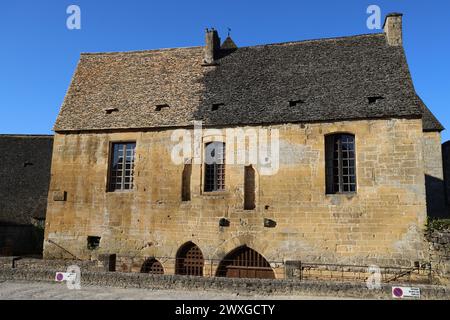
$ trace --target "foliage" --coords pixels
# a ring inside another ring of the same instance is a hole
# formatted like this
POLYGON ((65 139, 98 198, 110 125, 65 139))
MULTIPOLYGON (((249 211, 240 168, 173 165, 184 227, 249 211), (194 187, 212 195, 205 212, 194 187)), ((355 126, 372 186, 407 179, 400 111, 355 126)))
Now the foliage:
POLYGON ((436 230, 439 231, 449 230, 450 232, 450 219, 441 219, 435 218, 437 219, 428 219, 427 226, 428 231, 436 230))

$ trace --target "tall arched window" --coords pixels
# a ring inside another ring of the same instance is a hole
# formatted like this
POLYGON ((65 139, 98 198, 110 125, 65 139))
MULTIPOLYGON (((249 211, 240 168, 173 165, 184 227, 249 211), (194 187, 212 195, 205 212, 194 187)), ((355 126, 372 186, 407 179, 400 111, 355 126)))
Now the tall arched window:
POLYGON ((355 139, 354 135, 348 134, 335 134, 326 136, 325 140, 326 166, 326 188, 327 194, 346 193, 353 193, 357 191, 356 178, 356 166, 355 143, 355 139))

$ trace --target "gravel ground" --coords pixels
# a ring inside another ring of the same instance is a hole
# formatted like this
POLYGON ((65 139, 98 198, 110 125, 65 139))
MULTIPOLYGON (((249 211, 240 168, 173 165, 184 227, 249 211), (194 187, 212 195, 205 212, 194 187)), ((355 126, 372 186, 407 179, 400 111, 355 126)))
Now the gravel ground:
POLYGON ((29 282, 25 281, 5 281, 0 283, 0 300, 31 300, 35 299, 40 300, 241 300, 239 299, 251 300, 255 299, 262 300, 274 300, 278 299, 299 300, 312 300, 321 299, 331 300, 343 298, 325 297, 301 296, 266 296, 258 295, 236 294, 217 291, 193 291, 171 290, 157 290, 133 288, 118 288, 91 286, 85 286, 78 290, 69 290, 64 283, 29 282))

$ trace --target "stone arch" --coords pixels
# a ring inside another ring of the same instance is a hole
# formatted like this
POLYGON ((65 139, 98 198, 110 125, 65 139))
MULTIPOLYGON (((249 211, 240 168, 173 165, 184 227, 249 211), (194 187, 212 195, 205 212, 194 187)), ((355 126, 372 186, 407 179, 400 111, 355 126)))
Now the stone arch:
POLYGON ((210 256, 212 259, 221 260, 226 255, 237 248, 243 246, 247 246, 258 252, 264 252, 264 257, 271 261, 280 260, 280 258, 276 258, 279 252, 279 248, 274 247, 270 240, 258 237, 254 234, 250 233, 244 233, 230 237, 225 241, 211 251, 210 256))
POLYGON ((164 274, 164 269, 162 265, 157 259, 153 258, 149 258, 145 260, 141 268, 141 273, 157 274, 162 275, 164 274))
POLYGON ((192 242, 187 242, 178 249, 176 256, 175 270, 175 274, 182 275, 199 276, 203 276, 204 262, 204 258, 202 252, 198 246, 192 242))
POLYGON ((243 278, 256 278, 275 279, 275 274, 269 263, 260 253, 245 245, 243 245, 233 250, 225 256, 225 257, 220 263, 217 269, 216 276, 220 277, 243 278))

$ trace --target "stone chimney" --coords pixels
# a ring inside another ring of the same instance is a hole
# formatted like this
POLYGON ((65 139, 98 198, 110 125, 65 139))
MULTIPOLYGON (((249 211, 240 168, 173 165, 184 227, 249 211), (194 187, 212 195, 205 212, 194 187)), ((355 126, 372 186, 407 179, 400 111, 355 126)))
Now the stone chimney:
POLYGON ((402 46, 402 18, 403 14, 399 13, 391 13, 386 16, 384 24, 384 32, 386 35, 387 41, 389 45, 394 46, 402 46))
POLYGON ((217 31, 213 28, 211 29, 206 29, 206 38, 204 52, 204 64, 209 65, 213 65, 215 64, 215 60, 218 58, 220 50, 220 39, 217 31))

